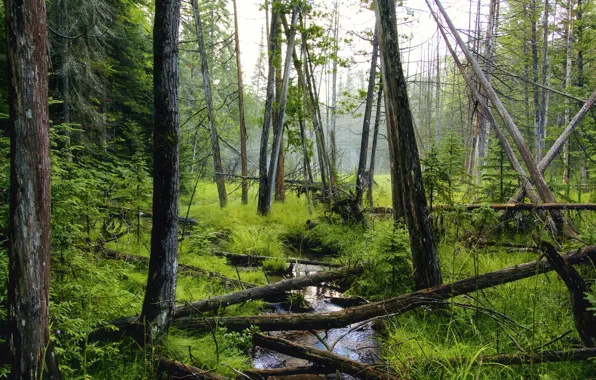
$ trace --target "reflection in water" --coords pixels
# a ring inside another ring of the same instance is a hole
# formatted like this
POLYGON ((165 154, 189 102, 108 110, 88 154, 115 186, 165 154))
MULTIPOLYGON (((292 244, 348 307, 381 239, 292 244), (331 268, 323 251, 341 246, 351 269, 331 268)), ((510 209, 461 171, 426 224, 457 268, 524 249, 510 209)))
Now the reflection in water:
MULTIPOLYGON (((374 332, 369 324, 356 331, 349 331, 356 325, 324 331, 318 331, 319 336, 325 341, 328 346, 334 345, 333 352, 359 362, 374 364, 379 348, 374 336, 374 332)), ((331 303, 332 298, 341 297, 341 293, 324 286, 311 286, 295 292, 303 294, 306 301, 310 303, 316 313, 324 313, 342 310, 340 306, 331 303)), ((258 347, 255 351, 253 357, 253 367, 261 369, 300 366, 310 364, 305 360, 296 358, 258 347)), ((306 331, 293 331, 291 332, 274 332, 270 335, 284 338, 302 345, 323 350, 328 350, 314 335, 306 331)), ((309 265, 294 265, 293 270, 293 276, 298 276, 325 270, 321 267, 309 265)), ((273 313, 288 313, 279 306, 273 313)), ((270 277, 271 282, 282 281, 281 277, 274 278, 270 277)), ((301 376, 300 378, 317 378, 316 376, 308 377, 301 376)), ((344 378, 350 378, 344 374, 344 378)))

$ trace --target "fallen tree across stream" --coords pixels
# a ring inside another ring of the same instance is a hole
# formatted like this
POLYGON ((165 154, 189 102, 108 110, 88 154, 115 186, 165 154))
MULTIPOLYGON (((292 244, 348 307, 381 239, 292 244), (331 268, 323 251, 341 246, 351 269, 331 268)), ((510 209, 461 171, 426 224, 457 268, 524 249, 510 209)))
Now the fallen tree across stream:
POLYGON ((285 339, 277 338, 257 333, 253 335, 253 344, 291 356, 307 360, 327 368, 331 368, 343 373, 351 375, 359 379, 375 379, 379 380, 394 379, 403 379, 399 375, 381 371, 373 367, 330 352, 300 345, 292 342, 285 339))
POLYGON ((269 256, 251 255, 241 254, 219 251, 212 251, 213 255, 227 258, 232 265, 245 266, 261 266, 265 260, 273 259, 274 260, 283 260, 289 263, 295 263, 305 265, 313 265, 325 267, 343 267, 339 264, 331 263, 313 260, 295 258, 277 257, 269 256))
MULTIPOLYGON (((357 275, 362 273, 363 269, 360 267, 346 267, 338 270, 324 271, 288 279, 275 283, 262 286, 258 286, 236 292, 218 296, 176 307, 173 314, 174 318, 186 317, 195 314, 202 315, 203 312, 212 311, 224 307, 245 302, 251 300, 263 299, 269 296, 280 294, 290 290, 299 289, 316 284, 319 284, 345 278, 351 275, 357 275)), ((123 318, 113 321, 107 326, 95 331, 90 335, 90 339, 101 339, 105 336, 111 336, 118 333, 113 331, 115 327, 125 333, 130 332, 134 332, 139 326, 139 321, 137 316, 123 318)))
MULTIPOLYGON (((542 259, 471 277, 447 284, 406 294, 381 301, 344 309, 340 311, 317 314, 310 313, 302 314, 275 314, 218 318, 205 318, 201 320, 190 318, 179 318, 173 323, 181 328, 203 331, 207 329, 209 325, 217 325, 235 331, 240 331, 253 325, 258 326, 261 331, 274 331, 327 329, 344 327, 354 323, 361 322, 376 318, 398 315, 421 306, 436 303, 437 300, 442 300, 530 277, 555 270, 546 259, 542 259)), ((592 245, 572 251, 562 257, 568 264, 573 265, 591 262, 596 259, 596 245, 592 245)))

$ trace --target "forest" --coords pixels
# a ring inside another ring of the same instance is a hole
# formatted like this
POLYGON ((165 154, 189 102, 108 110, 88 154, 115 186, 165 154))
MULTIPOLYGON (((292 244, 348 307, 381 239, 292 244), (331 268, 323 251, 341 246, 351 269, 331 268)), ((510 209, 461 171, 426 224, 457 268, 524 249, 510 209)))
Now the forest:
POLYGON ((0 379, 432 379, 587 379, 596 377, 596 3, 590 0, 7 0, 0 3, 0 227, 0 379))

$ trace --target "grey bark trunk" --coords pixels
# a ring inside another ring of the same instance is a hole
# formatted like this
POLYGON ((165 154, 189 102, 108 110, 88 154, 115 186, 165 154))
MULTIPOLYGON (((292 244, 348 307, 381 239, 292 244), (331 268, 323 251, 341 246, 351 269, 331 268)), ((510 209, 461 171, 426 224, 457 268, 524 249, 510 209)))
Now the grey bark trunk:
POLYGON ((244 109, 244 92, 240 51, 239 32, 236 0, 233 0, 234 14, 235 36, 236 57, 237 69, 239 113, 240 134, 241 156, 242 195, 241 196, 241 200, 242 204, 248 204, 248 182, 247 178, 248 174, 247 163, 247 139, 245 118, 244 109))
POLYGON ((221 155, 219 145, 219 136, 216 129, 210 80, 210 76, 201 23, 200 13, 197 0, 192 0, 193 13, 195 21, 196 33, 199 47, 199 51, 201 58, 201 65, 206 105, 210 130, 210 136, 214 162, 214 172, 215 180, 217 185, 220 207, 224 208, 227 204, 227 194, 225 186, 224 172, 221 160, 221 155))
POLYGON ((388 134, 391 140, 392 159, 394 162, 392 168, 392 181, 400 184, 403 211, 409 232, 414 268, 415 287, 419 289, 440 285, 442 280, 436 245, 434 241, 430 220, 430 214, 427 204, 422 179, 421 170, 413 125, 406 88, 406 83, 404 78, 400 59, 395 9, 395 3, 390 0, 375 0, 375 6, 377 25, 377 30, 381 55, 383 82, 385 87, 388 134))

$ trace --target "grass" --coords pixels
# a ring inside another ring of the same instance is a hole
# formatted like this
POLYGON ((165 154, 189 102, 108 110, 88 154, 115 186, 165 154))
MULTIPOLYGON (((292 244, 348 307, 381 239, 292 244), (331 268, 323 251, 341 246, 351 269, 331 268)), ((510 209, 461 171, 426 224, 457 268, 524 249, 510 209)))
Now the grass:
MULTIPOLYGON (((540 350, 543 344, 571 329, 572 333, 547 348, 567 350, 578 337, 574 327, 567 290, 554 272, 518 281, 453 299, 445 308, 421 308, 387 320, 378 335, 382 344, 381 357, 392 368, 408 377, 419 379, 527 379, 582 379, 590 376, 596 369, 592 363, 559 363, 518 366, 504 366, 474 363, 475 357, 498 353, 540 350), (463 358, 462 364, 455 364, 448 359, 463 358)), ((262 269, 252 270, 228 266, 225 259, 209 254, 213 247, 230 252, 265 255, 276 257, 265 262, 267 269, 276 271, 288 268, 283 256, 309 255, 337 261, 347 265, 363 264, 366 270, 347 293, 375 300, 411 291, 412 270, 407 232, 387 218, 370 218, 368 229, 344 226, 320 205, 309 215, 305 200, 288 193, 285 203, 274 203, 270 216, 262 217, 256 214, 256 200, 252 189, 249 205, 241 205, 239 192, 231 192, 226 209, 219 208, 215 184, 200 183, 188 216, 199 223, 187 232, 179 247, 179 262, 252 283, 267 284, 262 269)), ((139 314, 147 276, 145 267, 119 261, 100 260, 92 254, 74 251, 65 254, 53 267, 51 315, 55 341, 66 378, 123 379, 154 378, 156 369, 154 361, 129 340, 117 343, 84 345, 85 335, 99 325, 117 317, 139 314)), ((537 259, 539 255, 533 252, 509 252, 503 249, 477 248, 473 243, 478 236, 494 240, 528 243, 528 231, 542 232, 539 223, 530 224, 529 230, 506 231, 492 212, 486 210, 476 213, 453 212, 444 216, 446 233, 440 238, 439 251, 444 283, 537 259)), ((217 329, 214 334, 192 335, 173 328, 162 349, 171 358, 230 377, 250 366, 248 335, 233 334, 217 329)), ((177 283, 177 302, 182 303, 204 299, 231 291, 214 281, 181 274, 177 283)), ((142 223, 138 242, 135 232, 109 243, 107 247, 148 258, 150 242, 150 221, 146 218, 142 223)), ((253 315, 263 313, 264 302, 255 301, 226 308, 219 315, 253 315)), ((388 176, 376 176, 375 205, 390 206, 391 198, 388 176)), ((590 219, 583 217, 579 222, 586 240, 596 236, 590 219)), ((180 211, 185 216, 189 199, 182 197, 180 211)), ((588 277, 594 275, 589 269, 584 271, 588 277)))

